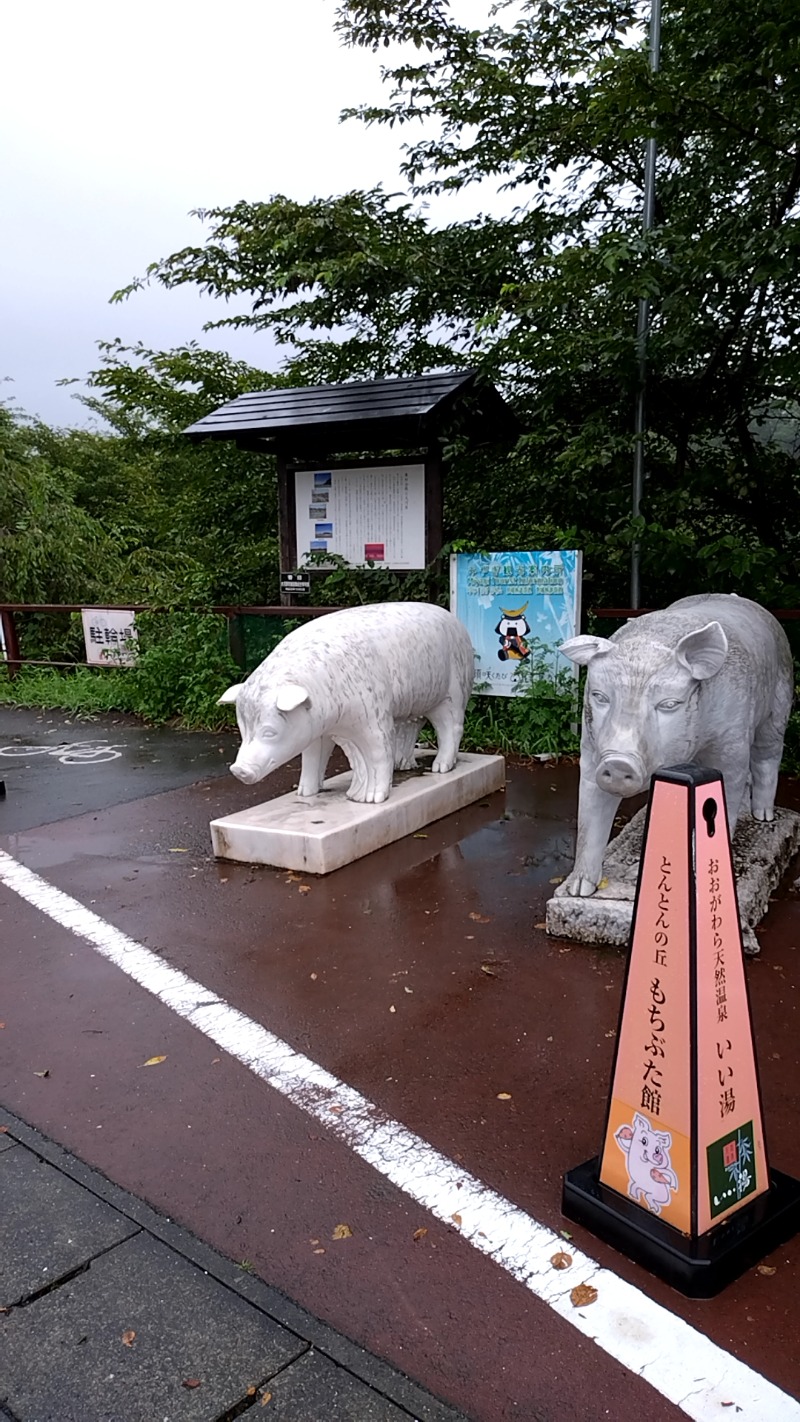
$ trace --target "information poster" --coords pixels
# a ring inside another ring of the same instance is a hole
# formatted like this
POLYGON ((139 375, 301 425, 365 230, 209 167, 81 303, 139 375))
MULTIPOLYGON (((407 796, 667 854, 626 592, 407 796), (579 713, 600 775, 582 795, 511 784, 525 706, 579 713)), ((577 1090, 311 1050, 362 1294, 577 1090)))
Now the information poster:
POLYGON ((138 635, 135 623, 135 615, 132 611, 105 609, 82 609, 82 617, 87 661, 89 665, 104 666, 134 666, 138 659, 138 635))
POLYGON ((423 464, 400 464, 367 468, 336 468, 329 470, 295 471, 297 566, 302 566, 310 554, 336 553, 354 567, 369 563, 389 569, 420 569, 425 567, 425 470, 423 464))
POLYGON ((527 662, 540 674, 551 675, 562 669, 576 675, 576 667, 557 653, 558 645, 580 631, 582 555, 576 551, 558 551, 508 552, 451 555, 450 566, 450 606, 468 630, 476 655, 476 691, 491 695, 513 696, 524 690, 524 681, 516 673, 527 662))

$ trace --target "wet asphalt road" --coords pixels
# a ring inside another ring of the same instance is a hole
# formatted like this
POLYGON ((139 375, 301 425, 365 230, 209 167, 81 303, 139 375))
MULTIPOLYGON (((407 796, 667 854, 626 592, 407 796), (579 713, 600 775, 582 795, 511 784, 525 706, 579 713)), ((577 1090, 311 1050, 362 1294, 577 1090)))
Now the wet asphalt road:
MULTIPOLYGON (((598 1149, 622 979, 623 955, 549 941, 540 927, 552 882, 570 867, 576 801, 575 767, 512 766, 506 790, 325 879, 298 884, 283 871, 217 862, 211 856, 207 821, 291 788, 297 767, 285 767, 265 786, 243 787, 224 773, 235 739, 146 732, 117 717, 67 723, 63 716, 0 710, 0 746, 102 740, 121 751, 113 760, 71 763, 51 754, 13 758, 0 811, 1 847, 329 1070, 534 1217, 559 1231, 562 1173, 598 1149)), ((265 1279, 480 1422, 520 1418, 677 1418, 678 1410, 576 1333, 452 1230, 437 1223, 338 1142, 72 935, 1 889, 0 928, 4 962, 1 1096, 11 1109, 235 1259, 247 1259, 265 1279), (348 1221, 353 1235, 337 1247, 329 1238, 338 1221, 348 1221), (138 1070, 155 1053, 167 1057, 157 1071, 138 1070)), ((769 1261, 774 1276, 752 1271, 709 1305, 688 1302, 574 1226, 578 1245, 793 1394, 800 1395, 796 1299, 800 1243, 794 1240, 769 1261)), ((763 955, 748 965, 772 1163, 800 1176, 797 1002, 800 904, 787 888, 778 895, 761 936, 763 955)))

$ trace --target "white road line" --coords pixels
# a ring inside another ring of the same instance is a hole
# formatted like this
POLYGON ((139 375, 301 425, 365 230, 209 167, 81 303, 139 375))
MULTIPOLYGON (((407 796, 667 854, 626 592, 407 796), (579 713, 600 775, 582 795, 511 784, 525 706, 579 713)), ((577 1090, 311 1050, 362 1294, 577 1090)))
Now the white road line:
POLYGON ((629 1283, 569 1245, 574 1264, 566 1273, 553 1270, 550 1255, 564 1248, 564 1240, 477 1180, 361 1095, 283 1041, 78 903, 0 850, 0 881, 37 909, 96 948, 106 958, 284 1096, 318 1120, 354 1152, 450 1228, 458 1214, 462 1236, 607 1353, 642 1378, 696 1422, 717 1422, 732 1415, 746 1422, 800 1422, 800 1403, 629 1283), (575 1284, 587 1282, 598 1290, 598 1302, 583 1310, 572 1307, 569 1295, 575 1284))

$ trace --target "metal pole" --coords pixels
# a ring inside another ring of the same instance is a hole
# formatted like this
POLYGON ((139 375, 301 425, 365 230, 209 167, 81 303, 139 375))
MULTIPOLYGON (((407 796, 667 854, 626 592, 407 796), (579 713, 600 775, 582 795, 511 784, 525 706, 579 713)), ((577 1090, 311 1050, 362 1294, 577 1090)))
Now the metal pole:
MULTIPOLYGON (((632 517, 637 518, 640 514, 644 482, 644 442, 646 427, 647 344, 650 314, 649 297, 643 296, 638 303, 636 342, 638 361, 638 375, 635 407, 633 484, 632 493, 632 517)), ((642 229, 645 236, 651 229, 654 221, 657 144, 656 136, 652 135, 646 140, 645 151, 642 229)), ((649 33, 649 66, 652 74, 659 72, 660 62, 661 0, 652 0, 649 33)), ((634 540, 631 553, 631 607, 636 610, 640 605, 640 546, 638 540, 634 540)))

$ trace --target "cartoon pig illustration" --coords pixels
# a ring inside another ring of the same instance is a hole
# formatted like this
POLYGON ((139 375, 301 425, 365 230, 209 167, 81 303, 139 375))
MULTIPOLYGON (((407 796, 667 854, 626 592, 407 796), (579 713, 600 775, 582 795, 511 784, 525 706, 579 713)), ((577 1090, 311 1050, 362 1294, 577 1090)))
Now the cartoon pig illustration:
POLYGON ((360 803, 380 803, 388 797, 394 767, 409 769, 414 765, 414 747, 422 722, 429 719, 436 732, 439 749, 431 767, 434 772, 449 772, 456 765, 466 706, 474 681, 474 652, 468 632, 453 614, 438 606, 425 603, 386 603, 346 609, 321 616, 289 633, 244 682, 228 688, 219 703, 235 703, 242 744, 231 770, 243 783, 254 784, 299 753, 302 757, 298 795, 312 797, 321 789, 327 763, 335 743, 343 749, 354 771, 347 797, 360 803))
POLYGON ((559 651, 587 669, 581 745, 577 843, 574 867, 555 893, 586 897, 593 894, 602 876, 603 857, 620 799, 646 791, 651 775, 660 768, 695 761, 722 772, 731 836, 743 805, 749 780, 751 813, 758 820, 772 820, 784 735, 793 697, 793 665, 788 639, 776 619, 756 603, 733 595, 699 595, 682 599, 663 610, 631 619, 610 638, 585 635, 567 640, 559 651))
POLYGON ((669 1204, 672 1190, 678 1190, 678 1179, 670 1164, 671 1133, 653 1130, 646 1118, 635 1112, 633 1125, 625 1124, 617 1130, 614 1137, 621 1150, 626 1154, 629 1179, 628 1193, 633 1200, 641 1203, 642 1198, 653 1213, 660 1214, 663 1205, 669 1204))

